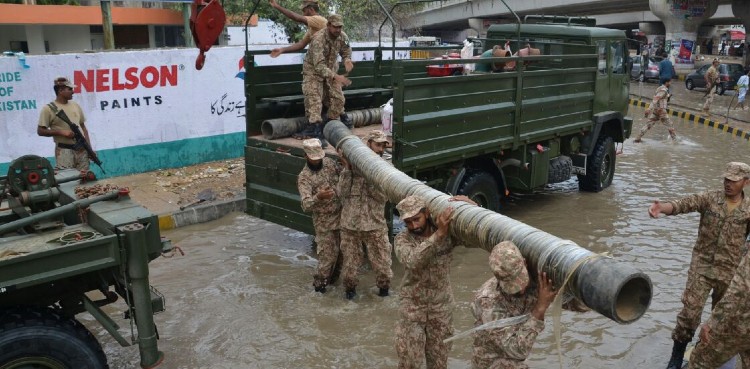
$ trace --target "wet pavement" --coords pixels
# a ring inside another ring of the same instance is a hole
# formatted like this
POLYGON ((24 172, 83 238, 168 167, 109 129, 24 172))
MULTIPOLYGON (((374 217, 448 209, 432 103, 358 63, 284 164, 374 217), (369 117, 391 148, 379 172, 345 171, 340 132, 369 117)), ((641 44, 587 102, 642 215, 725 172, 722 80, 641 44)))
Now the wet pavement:
MULTIPOLYGON (((167 311, 156 316, 160 336, 159 347, 166 355, 165 368, 375 368, 396 367, 397 361, 393 344, 398 302, 397 297, 378 298, 372 272, 366 271, 360 283, 360 295, 354 303, 344 300, 342 286, 334 286, 324 295, 314 293, 311 286, 315 260, 310 248, 312 237, 244 214, 234 214, 213 222, 185 227, 163 233, 183 249, 187 255, 158 259, 151 263, 151 283, 167 297, 167 311)), ((671 199, 674 195, 721 189, 721 173, 727 161, 746 161, 750 154, 749 142, 705 125, 674 119, 680 139, 671 142, 664 127, 653 127, 641 145, 626 141, 622 155, 617 155, 617 169, 613 185, 600 193, 578 193, 576 179, 555 185, 534 194, 516 197, 504 206, 504 214, 565 239, 569 239, 594 252, 608 254, 649 274, 655 288, 650 308, 641 319, 629 325, 619 325, 595 313, 563 313, 560 364, 549 317, 528 362, 531 368, 663 368, 671 351, 670 333, 675 321, 698 224, 698 214, 650 219, 646 209, 654 199, 671 199)), ((474 291, 491 276, 485 250, 456 248, 451 277, 456 300, 454 327, 461 332, 474 326, 469 307, 474 291)), ((89 324, 107 352, 112 369, 138 367, 138 349, 121 347, 100 328, 89 324)), ((470 367, 471 339, 455 341, 448 366, 453 369, 470 367)), ((394 261, 394 290, 396 294, 404 269, 394 261)), ((633 107, 630 114, 640 118, 644 110, 633 107)), ((120 305, 108 306, 110 315, 116 316, 120 305)), ((644 121, 637 119, 633 130, 639 130, 644 121)), ((128 327, 128 321, 116 320, 123 327, 128 327)))

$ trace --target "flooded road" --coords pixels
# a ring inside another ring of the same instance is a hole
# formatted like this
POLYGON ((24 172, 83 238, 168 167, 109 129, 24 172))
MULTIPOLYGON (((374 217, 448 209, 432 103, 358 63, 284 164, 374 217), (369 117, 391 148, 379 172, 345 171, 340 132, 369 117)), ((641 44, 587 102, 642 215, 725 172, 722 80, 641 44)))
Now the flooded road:
MULTIPOLYGON (((175 230, 165 234, 184 250, 187 255, 159 259, 151 263, 151 283, 167 297, 167 311, 156 316, 160 336, 159 347, 167 355, 163 368, 396 368, 397 360, 393 345, 398 303, 397 297, 378 298, 372 272, 365 273, 360 283, 360 296, 353 302, 345 301, 343 288, 337 284, 324 295, 312 292, 312 275, 316 262, 310 250, 311 237, 240 213, 214 222, 175 230)), ((617 170, 613 186, 598 194, 578 192, 575 178, 536 194, 517 197, 505 206, 504 214, 599 253, 604 252, 649 274, 655 287, 650 308, 642 318, 631 325, 620 325, 594 312, 579 314, 562 312, 562 368, 663 368, 668 360, 672 342, 669 336, 679 309, 692 247, 697 233, 698 214, 650 219, 646 209, 654 199, 670 199, 691 193, 722 188, 722 172, 727 161, 749 161, 750 143, 714 129, 675 120, 679 142, 670 142, 665 128, 656 125, 646 136, 642 145, 626 141, 623 154, 617 157, 617 170)), ((473 327, 470 304, 475 289, 491 276, 484 250, 456 248, 451 277, 456 301, 454 324, 457 332, 473 327)), ((548 316, 546 329, 540 336, 528 361, 531 368, 556 368, 560 366, 548 316)), ((122 348, 99 327, 93 330, 104 346, 112 368, 138 368, 138 348, 122 348)), ((471 338, 455 341, 449 362, 450 368, 470 368, 471 338)), ((403 268, 394 260, 394 296, 403 275, 403 268)), ((118 323, 129 333, 129 322, 119 319, 118 323)), ((643 111, 634 107, 631 116, 641 117, 643 111)), ((633 130, 637 133, 644 122, 638 119, 633 130)))

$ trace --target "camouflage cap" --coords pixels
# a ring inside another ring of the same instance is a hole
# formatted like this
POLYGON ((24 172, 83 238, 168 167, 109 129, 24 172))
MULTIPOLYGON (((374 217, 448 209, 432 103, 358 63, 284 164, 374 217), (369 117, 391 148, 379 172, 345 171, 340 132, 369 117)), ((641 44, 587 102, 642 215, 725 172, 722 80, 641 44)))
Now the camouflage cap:
POLYGON ((306 8, 310 6, 317 6, 319 5, 317 0, 304 0, 301 5, 300 8, 300 10, 304 10, 306 8))
POLYGON ((325 158, 325 153, 322 148, 320 140, 316 138, 308 139, 303 141, 302 145, 305 152, 308 157, 313 160, 319 160, 325 158))
POLYGON ((384 132, 378 129, 374 129, 369 132, 365 138, 366 143, 367 142, 371 141, 378 142, 388 142, 387 138, 384 132))
POLYGON ((514 243, 510 241, 503 241, 494 247, 489 257, 489 264, 495 276, 502 291, 508 294, 516 294, 525 288, 529 282, 529 277, 524 258, 514 243))
POLYGON ((740 162, 731 162, 728 163, 725 171, 723 177, 732 181, 738 181, 743 179, 750 178, 750 165, 740 162))
POLYGON ((343 18, 341 15, 337 14, 332 14, 328 16, 327 20, 330 25, 337 27, 343 26, 343 18))
POLYGON ((425 202, 419 197, 412 195, 405 198, 398 203, 396 207, 402 220, 410 218, 415 216, 419 213, 421 209, 425 208, 426 206, 425 202))
POLYGON ((76 88, 76 85, 72 84, 68 78, 66 77, 56 77, 54 81, 54 85, 57 86, 65 86, 74 89, 76 88))

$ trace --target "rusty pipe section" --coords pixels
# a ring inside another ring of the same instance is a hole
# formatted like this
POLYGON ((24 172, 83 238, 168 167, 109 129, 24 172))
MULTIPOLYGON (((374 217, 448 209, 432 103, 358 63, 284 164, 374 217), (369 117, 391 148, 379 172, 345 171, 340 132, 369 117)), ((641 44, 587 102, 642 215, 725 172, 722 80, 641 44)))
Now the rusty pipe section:
MULTIPOLYGON (((295 133, 301 131, 307 123, 306 117, 298 117, 296 118, 285 118, 271 119, 263 121, 261 125, 261 131, 265 139, 277 139, 291 136, 295 133)), ((348 112, 347 114, 351 120, 354 127, 360 127, 380 123, 381 121, 381 112, 380 108, 370 108, 368 109, 356 110, 348 112)))
POLYGON ((627 264, 592 253, 569 240, 564 240, 521 222, 492 211, 460 202, 447 202, 450 196, 432 188, 396 169, 373 152, 340 122, 332 121, 325 126, 324 134, 330 143, 342 150, 348 162, 365 177, 384 191, 391 203, 395 204, 407 196, 416 195, 424 199, 432 214, 438 214, 449 206, 454 207, 452 235, 462 240, 465 246, 481 248, 489 252, 501 241, 510 240, 517 245, 533 270, 542 270, 552 277, 557 287, 570 276, 566 291, 576 296, 593 310, 621 324, 632 323, 641 317, 649 306, 652 296, 652 286, 650 278, 644 273, 627 264))

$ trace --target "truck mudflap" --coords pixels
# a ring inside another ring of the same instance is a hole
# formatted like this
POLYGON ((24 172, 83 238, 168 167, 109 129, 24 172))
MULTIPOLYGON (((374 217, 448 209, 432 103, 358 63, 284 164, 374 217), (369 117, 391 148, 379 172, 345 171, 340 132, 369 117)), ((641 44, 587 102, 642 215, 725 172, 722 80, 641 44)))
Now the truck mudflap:
POLYGON ((587 160, 588 156, 584 154, 578 154, 574 155, 570 155, 573 163, 572 174, 578 175, 585 176, 586 172, 587 160))

